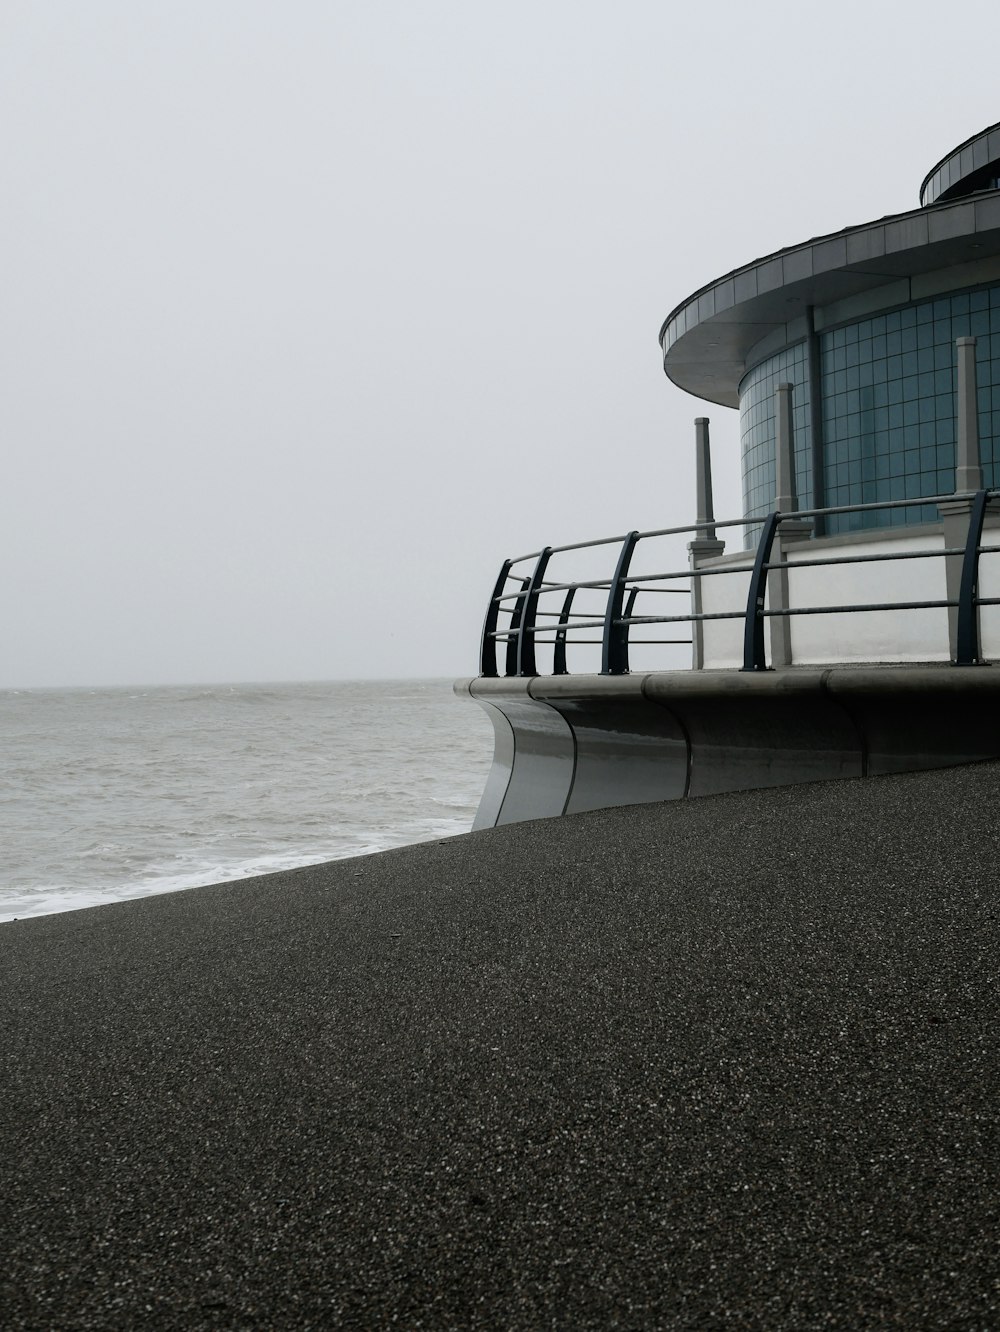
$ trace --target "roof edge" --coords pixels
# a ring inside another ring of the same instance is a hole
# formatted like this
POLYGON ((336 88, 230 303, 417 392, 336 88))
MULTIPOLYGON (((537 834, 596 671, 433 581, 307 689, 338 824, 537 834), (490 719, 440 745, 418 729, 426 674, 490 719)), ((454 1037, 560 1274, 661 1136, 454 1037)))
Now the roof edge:
POLYGON ((920 185, 918 193, 921 208, 928 206, 923 203, 924 192, 930 180, 934 175, 944 164, 970 146, 985 135, 1000 128, 1000 121, 999 121, 978 131, 944 154, 927 172, 920 185))
POLYGON ((680 312, 700 297, 720 284, 773 260, 822 242, 857 233, 873 226, 903 220, 913 215, 923 214, 925 210, 920 207, 887 215, 829 233, 822 233, 806 240, 757 257, 709 281, 676 305, 664 319, 659 331, 658 339, 662 345, 663 336, 668 326, 680 312))
MULTIPOLYGON (((683 310, 709 291, 725 282, 764 264, 821 243, 860 233, 870 228, 926 215, 929 209, 920 206, 897 213, 887 214, 860 224, 852 225, 830 233, 822 233, 797 244, 790 245, 758 257, 716 277, 696 290, 675 306, 663 321, 659 329, 658 340, 661 345, 665 331, 670 324, 683 310)), ((981 190, 959 198, 944 200, 941 204, 933 206, 935 211, 962 206, 983 196, 994 196, 997 192, 993 190, 981 190)))

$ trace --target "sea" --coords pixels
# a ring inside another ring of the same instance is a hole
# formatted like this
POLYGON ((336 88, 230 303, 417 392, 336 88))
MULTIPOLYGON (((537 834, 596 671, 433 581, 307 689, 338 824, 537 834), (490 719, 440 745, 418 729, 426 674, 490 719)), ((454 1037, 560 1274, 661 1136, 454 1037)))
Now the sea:
POLYGON ((0 922, 234 880, 459 834, 470 830, 492 757, 492 726, 479 708, 454 696, 448 679, 316 683, 9 690, 0 691, 0 922))

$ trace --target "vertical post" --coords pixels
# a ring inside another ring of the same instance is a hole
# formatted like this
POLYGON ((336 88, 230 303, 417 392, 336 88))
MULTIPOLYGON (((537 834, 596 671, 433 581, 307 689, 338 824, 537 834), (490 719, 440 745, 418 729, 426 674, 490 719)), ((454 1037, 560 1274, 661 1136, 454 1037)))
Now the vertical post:
POLYGON ((610 586, 603 633, 601 673, 605 675, 627 674, 629 670, 628 649, 628 626, 618 623, 622 618, 626 582, 632 554, 639 538, 639 531, 632 531, 625 537, 619 556, 615 573, 610 586))
POLYGON ((980 662, 978 587, 979 553, 987 501, 987 491, 979 490, 976 494, 970 509, 966 544, 963 559, 957 618, 956 650, 954 660, 955 665, 972 665, 980 662))
MULTIPOLYGON (((807 306, 808 338, 807 342, 812 474, 813 479, 811 499, 807 501, 807 506, 816 509, 825 507, 825 461, 823 439, 823 402, 821 340, 815 324, 815 306, 807 306)), ((819 514, 813 518, 813 531, 816 538, 826 535, 826 516, 819 514)))
POLYGON ((568 588, 562 608, 554 641, 553 670, 553 675, 563 675, 568 673, 566 652, 567 632, 569 625, 570 613, 577 588, 575 584, 568 588))
MULTIPOLYGON (((796 493, 792 404, 793 384, 785 382, 777 385, 775 391, 775 436, 776 490, 774 508, 780 515, 793 514, 798 508, 796 493)), ((792 661, 791 626, 788 616, 774 615, 770 622, 771 656, 773 666, 788 666, 792 661)), ((810 524, 792 519, 783 523, 775 535, 776 563, 784 562, 788 547, 806 538, 812 529, 810 524)), ((770 582, 770 609, 785 610, 789 605, 789 571, 784 568, 774 570, 770 582)))
POLYGON ((957 354, 957 373, 956 396, 957 404, 956 491, 979 491, 983 486, 978 427, 977 376, 975 357, 976 337, 961 337, 956 340, 957 354))
POLYGON ((518 677, 533 676, 537 673, 535 657, 535 625, 537 605, 542 581, 551 553, 551 548, 547 547, 540 554, 526 590, 522 605, 517 640, 517 673, 518 677))
POLYGON ((497 665, 497 641, 495 637, 501 605, 500 599, 504 591, 512 561, 504 560, 487 609, 482 635, 480 657, 480 675, 484 677, 496 678, 498 674, 497 665))
MULTIPOLYGON (((972 501, 966 495, 982 490, 983 479, 979 445, 977 387, 977 375, 975 358, 976 340, 973 336, 956 338, 956 418, 955 499, 939 505, 943 526, 945 549, 967 550, 972 501)), ((951 660, 960 664, 969 655, 970 645, 967 613, 960 614, 959 602, 963 604, 967 555, 945 555, 946 590, 948 606, 949 648, 951 660)))
MULTIPOLYGON (((691 587, 692 614, 699 617, 703 612, 702 580, 696 572, 702 563, 722 555, 725 549, 724 542, 717 539, 714 519, 709 428, 709 418, 700 417, 695 419, 696 479, 696 514, 697 528, 694 540, 688 544, 689 564, 692 572, 691 587)), ((694 669, 703 669, 705 661, 704 622, 696 618, 692 623, 692 665, 694 669)))
POLYGON ((797 509, 795 481, 792 404, 793 384, 786 382, 776 385, 774 402, 775 416, 776 491, 774 506, 779 512, 789 513, 797 509))
POLYGON ((511 677, 517 674, 524 604, 532 580, 528 577, 522 580, 520 589, 513 606, 507 633, 505 664, 505 677, 511 677))
POLYGON ((765 650, 763 613, 766 595, 770 555, 780 519, 778 512, 774 511, 767 517, 761 532, 750 582, 744 628, 744 671, 762 671, 767 669, 765 650))
POLYGON ((709 427, 709 418, 700 417, 695 419, 696 443, 696 458, 697 520, 699 538, 710 541, 716 541, 716 533, 714 525, 714 504, 713 500, 709 427))

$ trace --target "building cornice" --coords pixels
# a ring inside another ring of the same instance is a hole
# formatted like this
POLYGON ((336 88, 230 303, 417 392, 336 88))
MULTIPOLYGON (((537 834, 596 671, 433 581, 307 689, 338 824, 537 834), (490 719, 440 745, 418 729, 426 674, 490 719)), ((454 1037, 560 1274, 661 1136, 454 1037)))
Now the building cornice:
MULTIPOLYGON (((818 237, 760 258, 727 274, 695 292, 670 313, 659 331, 666 375, 674 384, 699 398, 731 407, 738 407, 738 387, 757 344, 788 326, 803 325, 810 312, 893 285, 898 294, 899 282, 946 269, 959 269, 954 286, 966 285, 960 277, 979 261, 1000 255, 1000 191, 990 190, 954 201, 908 211, 818 237)), ((911 299, 896 295, 894 305, 911 299)))
POLYGON ((921 207, 971 193, 985 185, 975 179, 1000 163, 1000 122, 977 133, 953 149, 931 168, 921 185, 919 195, 921 207))

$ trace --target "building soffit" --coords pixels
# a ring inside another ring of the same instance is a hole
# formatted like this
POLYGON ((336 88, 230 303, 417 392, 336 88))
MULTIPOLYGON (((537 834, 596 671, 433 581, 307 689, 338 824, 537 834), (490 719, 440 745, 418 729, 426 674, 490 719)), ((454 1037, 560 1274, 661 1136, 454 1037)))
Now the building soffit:
POLYGON ((1000 192, 993 190, 974 196, 890 216, 782 250, 737 269, 694 293, 668 316, 660 332, 666 375, 679 387, 701 399, 738 408, 738 386, 756 343, 807 316, 810 306, 816 310, 896 282, 1000 255, 1000 192))

